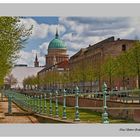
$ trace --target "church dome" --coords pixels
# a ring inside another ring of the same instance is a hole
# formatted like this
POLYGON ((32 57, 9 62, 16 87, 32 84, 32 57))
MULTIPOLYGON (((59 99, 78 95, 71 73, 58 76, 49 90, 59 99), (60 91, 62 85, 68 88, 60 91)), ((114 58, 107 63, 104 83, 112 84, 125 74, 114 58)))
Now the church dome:
POLYGON ((48 49, 66 49, 66 46, 64 42, 59 38, 58 31, 56 31, 56 33, 55 37, 49 44, 48 49))

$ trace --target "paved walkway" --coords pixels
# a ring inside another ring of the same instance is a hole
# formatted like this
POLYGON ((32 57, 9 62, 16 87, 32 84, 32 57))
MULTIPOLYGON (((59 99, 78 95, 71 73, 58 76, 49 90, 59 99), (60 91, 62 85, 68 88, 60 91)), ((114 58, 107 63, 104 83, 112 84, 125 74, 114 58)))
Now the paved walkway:
POLYGON ((12 115, 9 115, 8 112, 8 103, 6 97, 5 99, 4 97, 2 102, 0 98, 0 123, 39 123, 37 119, 35 117, 28 113, 22 110, 17 106, 13 103, 12 104, 12 115))

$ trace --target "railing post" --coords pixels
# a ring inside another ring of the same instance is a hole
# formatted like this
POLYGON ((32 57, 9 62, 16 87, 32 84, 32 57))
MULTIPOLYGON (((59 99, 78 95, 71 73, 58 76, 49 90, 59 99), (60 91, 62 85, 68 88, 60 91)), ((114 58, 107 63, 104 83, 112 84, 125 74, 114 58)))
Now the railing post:
POLYGON ((47 106, 46 99, 47 101, 46 95, 45 93, 44 98, 44 113, 48 112, 47 111, 47 106))
POLYGON ((40 106, 39 99, 39 95, 37 95, 37 113, 41 112, 40 111, 40 106))
POLYGON ((66 90, 64 88, 63 95, 63 117, 61 118, 66 119, 67 119, 66 112, 66 90))
POLYGON ((42 97, 42 93, 40 96, 40 113, 42 113, 43 106, 42 97))
POLYGON ((32 94, 30 97, 30 109, 32 112, 32 107, 33 103, 32 94))
POLYGON ((31 95, 29 95, 29 110, 31 111, 32 110, 31 106, 32 102, 31 95))
POLYGON ((102 115, 102 120, 104 124, 108 124, 109 123, 107 110, 106 99, 107 90, 107 86, 105 82, 104 83, 102 88, 103 96, 103 107, 104 111, 102 115))
POLYGON ((18 98, 19 102, 19 105, 22 106, 22 103, 21 98, 19 93, 18 92, 19 96, 18 98))
POLYGON ((23 108, 25 108, 25 96, 23 94, 23 108))
POLYGON ((21 94, 19 92, 19 102, 21 103, 19 103, 21 107, 23 106, 22 97, 21 99, 21 94))
POLYGON ((28 110, 30 110, 30 97, 31 96, 27 95, 28 106, 28 110))
POLYGON ((8 114, 12 114, 12 95, 8 95, 8 114))
POLYGON ((28 97, 26 93, 26 108, 28 111, 28 97))
POLYGON ((50 103, 49 110, 50 108, 49 112, 49 115, 52 116, 52 93, 50 91, 50 103))
POLYGON ((55 113, 57 119, 59 117, 58 108, 58 92, 57 89, 55 95, 56 99, 55 102, 56 100, 55 113))
POLYGON ((37 97, 36 99, 36 93, 34 96, 34 112, 37 112, 37 99, 36 101, 37 97))
POLYGON ((27 110, 27 98, 25 93, 25 107, 27 110))
POLYGON ((139 104, 140 102, 140 93, 139 95, 139 104))
POLYGON ((35 108, 34 101, 34 95, 32 95, 32 112, 34 112, 34 106, 35 108))
POLYGON ((77 85, 75 89, 76 90, 75 99, 76 103, 75 108, 75 121, 80 121, 79 114, 79 109, 78 111, 79 107, 78 103, 79 93, 79 89, 77 85))

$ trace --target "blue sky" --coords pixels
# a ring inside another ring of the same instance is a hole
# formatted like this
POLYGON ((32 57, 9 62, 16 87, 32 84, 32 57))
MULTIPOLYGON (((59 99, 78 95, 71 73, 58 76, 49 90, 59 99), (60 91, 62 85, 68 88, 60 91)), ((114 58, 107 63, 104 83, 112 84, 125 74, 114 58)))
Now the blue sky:
POLYGON ((128 39, 133 39, 137 38, 140 39, 140 17, 57 17, 53 17, 49 16, 51 17, 25 17, 21 19, 21 24, 24 24, 26 28, 30 28, 31 25, 33 25, 33 30, 29 40, 26 42, 25 47, 20 53, 20 57, 17 61, 18 64, 28 64, 29 66, 33 66, 34 56, 35 58, 36 52, 37 54, 40 62, 40 66, 45 64, 45 54, 47 54, 47 49, 50 41, 54 38, 56 30, 57 27, 58 29, 60 38, 64 41, 67 47, 68 51, 67 53, 71 56, 81 49, 87 47, 100 41, 109 37, 114 36, 117 40, 117 38, 128 39))
MULTIPOLYGON (((33 39, 32 38, 28 40, 27 48, 26 46, 24 50, 27 51, 31 51, 33 49, 37 49, 39 45, 43 44, 41 43, 46 41, 49 40, 47 41, 51 40, 52 36, 47 36, 43 38, 39 38, 33 39)), ((58 17, 24 17, 26 18, 30 18, 34 20, 39 24, 43 24, 54 25, 58 25, 58 17)))

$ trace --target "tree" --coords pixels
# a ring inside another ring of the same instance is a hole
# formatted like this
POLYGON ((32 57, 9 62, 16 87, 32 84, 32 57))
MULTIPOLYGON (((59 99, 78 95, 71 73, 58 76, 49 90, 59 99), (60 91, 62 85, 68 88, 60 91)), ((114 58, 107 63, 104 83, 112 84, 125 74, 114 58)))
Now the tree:
POLYGON ((61 85, 61 89, 63 87, 64 88, 69 86, 67 85, 71 83, 70 82, 69 71, 66 70, 64 71, 60 73, 59 72, 58 81, 59 81, 61 85))
POLYGON ((38 86, 39 81, 38 83, 38 77, 33 75, 34 76, 29 76, 23 80, 24 89, 26 87, 32 89, 39 87, 38 86))
POLYGON ((102 66, 102 76, 106 78, 104 79, 108 79, 109 83, 109 87, 111 91, 112 87, 112 78, 115 74, 116 68, 116 61, 114 57, 110 55, 111 56, 106 57, 106 58, 102 66))
POLYGON ((138 88, 140 88, 140 41, 136 41, 134 44, 134 47, 129 50, 127 54, 128 56, 129 54, 129 61, 128 59, 129 65, 129 69, 130 67, 131 73, 132 75, 137 76, 138 82, 138 88))
POLYGON ((126 86, 126 78, 130 76, 131 75, 130 72, 130 65, 128 60, 130 60, 130 58, 127 52, 123 52, 123 53, 116 57, 116 61, 115 65, 116 65, 115 73, 115 77, 120 78, 122 78, 122 85, 124 89, 126 86))
POLYGON ((15 85, 16 83, 17 85, 17 79, 11 74, 9 75, 5 78, 5 83, 9 85, 11 89, 11 86, 15 85))
POLYGON ((4 78, 9 71, 10 73, 10 70, 12 67, 15 61, 19 56, 18 54, 21 49, 23 48, 24 44, 28 39, 31 33, 32 26, 30 29, 26 29, 24 25, 20 23, 20 18, 18 17, 0 17, 0 85, 2 85, 4 81, 4 78))
POLYGON ((85 67, 86 81, 86 82, 90 82, 90 85, 91 89, 89 90, 92 90, 92 82, 94 81, 95 83, 96 78, 95 69, 91 61, 90 61, 86 63, 85 67))

